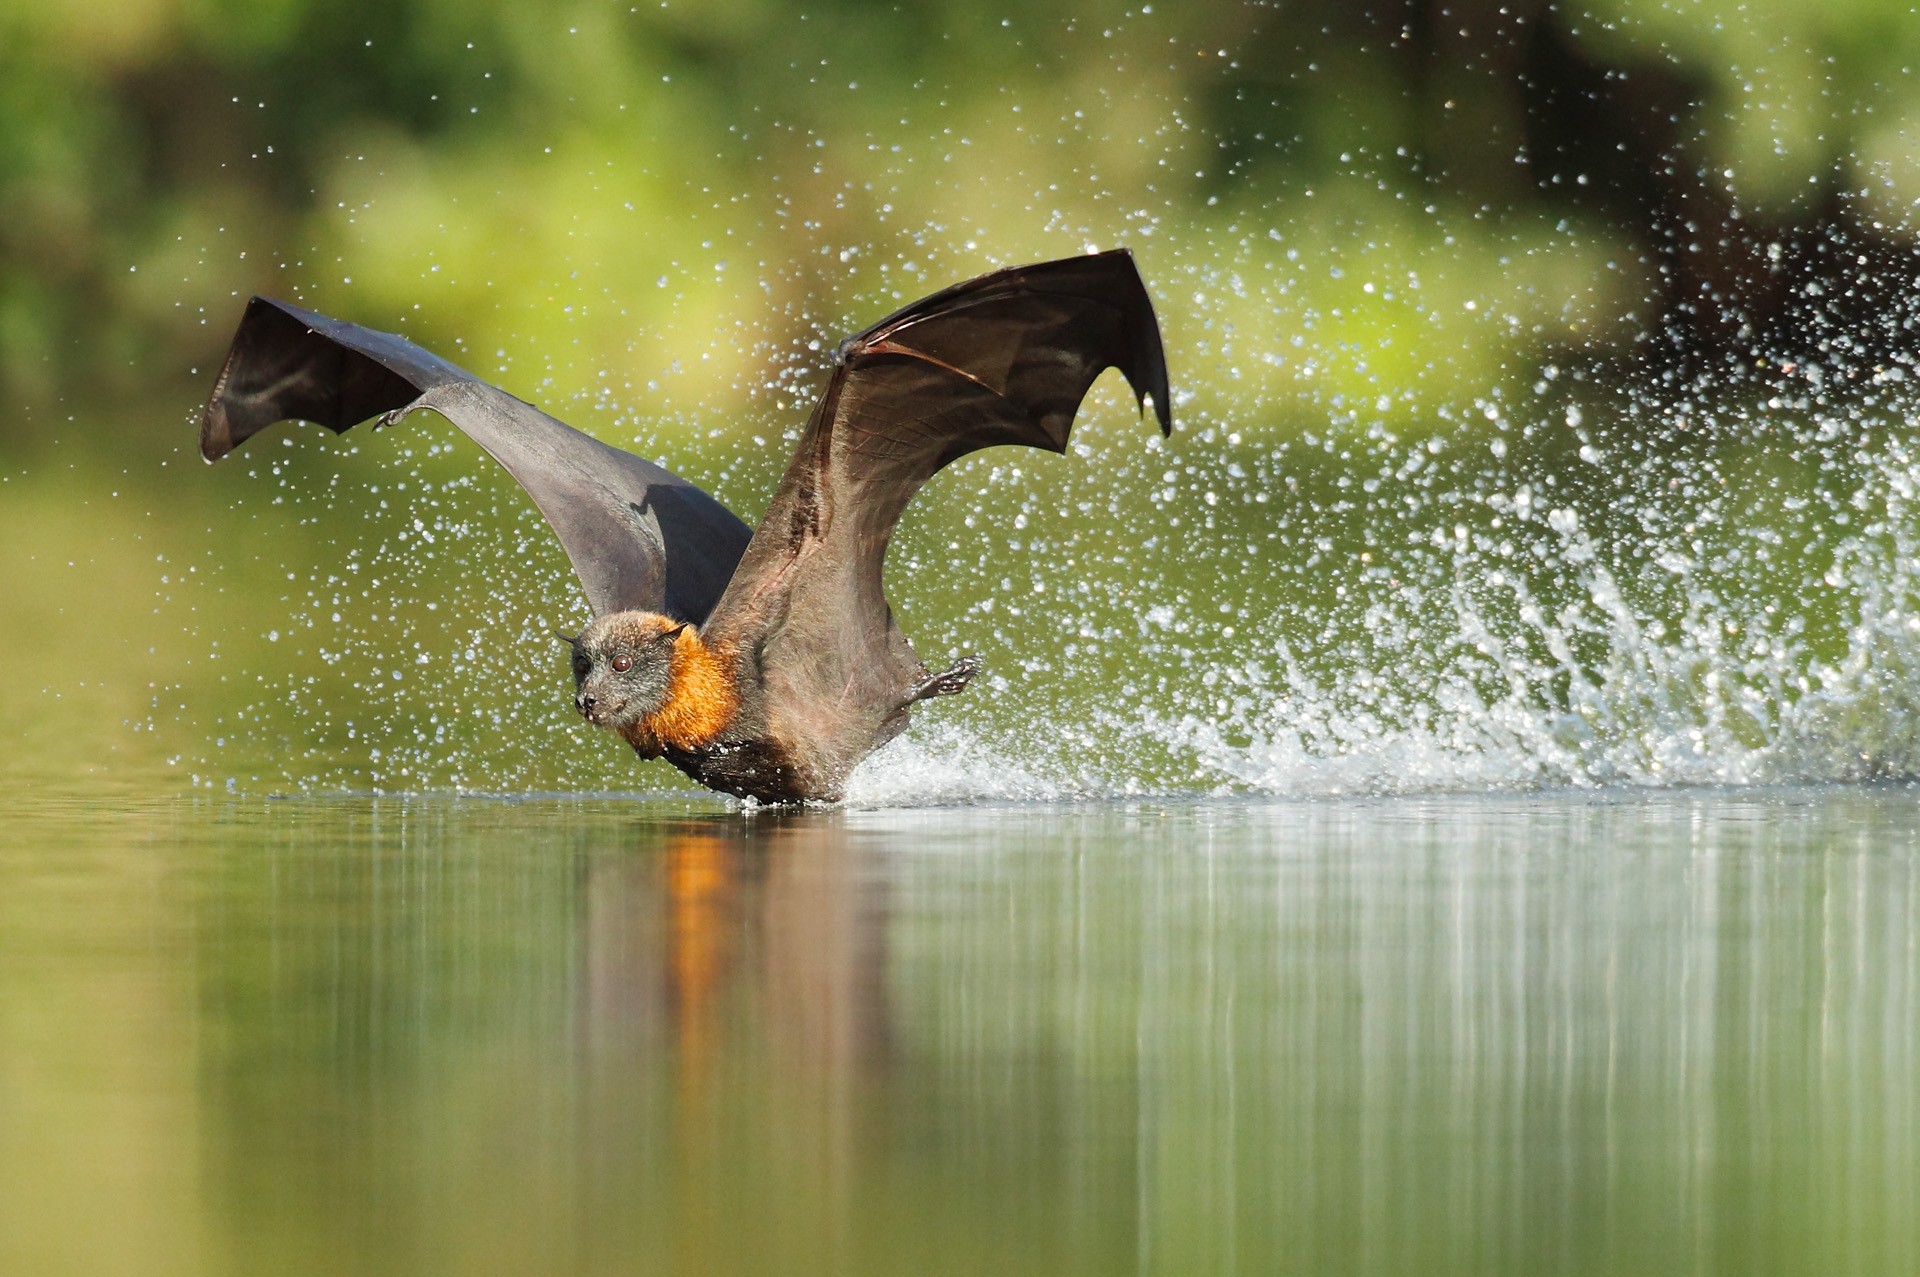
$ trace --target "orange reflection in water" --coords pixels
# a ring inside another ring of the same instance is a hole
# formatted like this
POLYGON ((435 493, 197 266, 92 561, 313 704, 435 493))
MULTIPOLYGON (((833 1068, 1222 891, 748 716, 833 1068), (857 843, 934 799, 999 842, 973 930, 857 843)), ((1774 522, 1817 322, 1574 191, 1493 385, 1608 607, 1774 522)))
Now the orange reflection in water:
POLYGON ((807 814, 744 822, 735 817, 677 831, 654 853, 601 862, 592 869, 587 897, 587 1029, 600 1050, 637 1059, 665 1046, 677 1059, 682 1097, 691 1097, 714 1074, 750 1057, 770 1056, 788 1080, 822 1082, 840 1070, 863 1071, 883 1064, 888 1037, 885 983, 887 898, 879 878, 860 869, 877 848, 865 847, 834 816, 807 814))
POLYGON ((719 1006, 737 942, 736 901, 739 889, 735 849, 722 837, 697 833, 676 838, 666 851, 667 958, 668 998, 672 1010, 682 1066, 683 1084, 690 1089, 698 1086, 707 1073, 718 1032, 719 1006))
POLYGON ((837 1254, 853 1207, 862 1115, 873 1113, 887 1064, 887 887, 871 865, 884 848, 847 831, 836 814, 807 814, 692 823, 623 855, 594 862, 586 886, 584 1029, 595 1064, 590 1075, 593 1162, 603 1183, 628 1185, 629 1201, 655 1203, 663 1231, 637 1244, 667 1271, 757 1271, 777 1264, 770 1237, 808 1253, 837 1254), (766 1231, 744 1233, 737 1224, 742 1203, 751 1202, 766 1231), (769 1145, 784 1149, 777 1176, 765 1156, 769 1145), (662 1178, 627 1178, 646 1168, 671 1167, 662 1178))

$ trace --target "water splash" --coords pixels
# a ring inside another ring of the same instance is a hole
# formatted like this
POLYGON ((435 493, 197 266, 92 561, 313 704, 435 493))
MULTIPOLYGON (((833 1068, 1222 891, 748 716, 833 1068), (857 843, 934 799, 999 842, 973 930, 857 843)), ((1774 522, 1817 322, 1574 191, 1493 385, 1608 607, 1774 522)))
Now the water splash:
MULTIPOLYGON (((1153 788, 1202 793, 1325 794, 1552 786, 1780 783, 1904 779, 1920 773, 1920 594, 1914 589, 1916 459, 1906 398, 1854 388, 1832 393, 1784 373, 1662 400, 1586 389, 1589 407, 1541 393, 1531 415, 1480 412, 1492 430, 1406 441, 1381 425, 1266 455, 1267 475, 1225 457, 1195 472, 1211 502, 1184 554, 1127 577, 1109 569, 1095 590, 1105 607, 1047 611, 1054 626, 1085 636, 1130 614, 1138 629, 1117 660, 1088 659, 1070 642, 1027 664, 1048 679, 1045 711, 1022 723, 1000 704, 910 752, 875 759, 857 801, 960 791, 986 798, 1130 793, 1153 788), (1268 496, 1269 549, 1220 512, 1268 496)), ((1038 585, 1087 585, 1085 564, 1035 577, 1038 585)), ((1868 386, 1898 385, 1878 369, 1861 379, 1868 386)), ((1003 656, 1039 639, 1027 632, 1003 656)))

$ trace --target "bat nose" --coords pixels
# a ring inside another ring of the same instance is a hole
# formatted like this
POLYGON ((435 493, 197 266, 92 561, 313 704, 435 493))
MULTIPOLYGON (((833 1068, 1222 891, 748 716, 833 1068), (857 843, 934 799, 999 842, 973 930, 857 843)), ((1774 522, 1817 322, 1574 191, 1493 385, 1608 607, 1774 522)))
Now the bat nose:
POLYGON ((595 698, 590 695, 583 694, 576 697, 576 705, 582 715, 591 719, 596 703, 595 698))

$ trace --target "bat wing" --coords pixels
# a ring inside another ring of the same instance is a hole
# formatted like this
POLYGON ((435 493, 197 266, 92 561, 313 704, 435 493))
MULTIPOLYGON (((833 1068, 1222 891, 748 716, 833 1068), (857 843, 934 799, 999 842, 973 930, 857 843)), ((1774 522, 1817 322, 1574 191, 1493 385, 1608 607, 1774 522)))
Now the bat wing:
POLYGON ((926 672, 897 626, 881 585, 884 554, 904 506, 947 463, 984 447, 1012 443, 1064 452, 1077 408, 1094 379, 1107 367, 1119 367, 1140 400, 1150 395, 1162 432, 1170 430, 1166 368, 1157 320, 1130 253, 1121 250, 1001 271, 946 289, 906 308, 841 344, 838 364, 763 519, 702 636, 733 651, 749 696, 757 686, 763 732, 791 758, 815 764, 832 789, 860 756, 904 726, 906 706, 925 685, 926 672))
POLYGON ((425 407, 447 418, 504 467, 526 490, 559 537, 596 615, 627 609, 649 610, 700 623, 712 612, 751 537, 747 526, 702 490, 661 466, 593 439, 399 336, 332 319, 264 297, 251 299, 203 415, 200 447, 203 458, 214 462, 259 431, 285 418, 306 419, 339 433, 372 416, 392 422, 425 407))

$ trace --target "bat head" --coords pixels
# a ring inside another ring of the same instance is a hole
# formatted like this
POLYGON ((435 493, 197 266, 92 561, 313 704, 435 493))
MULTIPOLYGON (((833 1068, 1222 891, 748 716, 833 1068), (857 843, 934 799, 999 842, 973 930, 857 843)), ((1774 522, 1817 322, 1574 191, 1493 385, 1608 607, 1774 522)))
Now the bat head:
POLYGON ((619 731, 660 710, 667 700, 671 685, 677 641, 686 624, 655 613, 627 611, 607 614, 595 620, 578 638, 572 640, 572 667, 576 683, 576 707, 590 722, 619 731))

